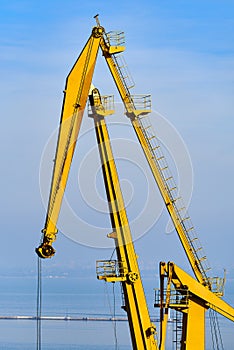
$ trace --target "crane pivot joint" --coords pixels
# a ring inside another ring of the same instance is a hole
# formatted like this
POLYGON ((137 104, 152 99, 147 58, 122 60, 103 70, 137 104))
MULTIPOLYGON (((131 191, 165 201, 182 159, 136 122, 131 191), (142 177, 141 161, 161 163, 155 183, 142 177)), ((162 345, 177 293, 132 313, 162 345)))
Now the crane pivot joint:
POLYGON ((146 331, 146 335, 149 339, 149 337, 156 334, 156 328, 152 323, 151 327, 149 327, 146 331))
POLYGON ((131 284, 134 284, 139 278, 139 274, 135 272, 129 272, 126 277, 127 277, 127 281, 131 284))
POLYGON ((98 26, 94 27, 92 31, 92 35, 94 38, 98 38, 102 37, 105 30, 104 29, 102 26, 98 26))

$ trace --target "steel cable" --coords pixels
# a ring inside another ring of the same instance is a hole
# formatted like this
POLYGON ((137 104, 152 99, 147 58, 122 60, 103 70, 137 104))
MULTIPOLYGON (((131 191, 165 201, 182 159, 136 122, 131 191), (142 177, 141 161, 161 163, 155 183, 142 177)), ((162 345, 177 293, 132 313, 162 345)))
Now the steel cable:
POLYGON ((211 328, 211 333, 213 348, 215 350, 224 350, 224 348, 221 333, 219 324, 218 317, 215 311, 211 309, 209 311, 210 326, 211 328))
POLYGON ((41 258, 38 257, 37 268, 37 319, 37 345, 36 349, 39 350, 41 350, 41 311, 42 297, 41 274, 41 258))

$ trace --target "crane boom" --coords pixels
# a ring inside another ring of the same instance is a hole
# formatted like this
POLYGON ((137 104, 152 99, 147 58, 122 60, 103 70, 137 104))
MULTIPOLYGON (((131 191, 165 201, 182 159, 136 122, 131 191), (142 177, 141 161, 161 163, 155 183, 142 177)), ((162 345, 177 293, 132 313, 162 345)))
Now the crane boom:
POLYGON ((143 123, 141 120, 150 112, 148 108, 144 108, 144 102, 143 104, 143 108, 138 109, 135 104, 134 97, 130 92, 121 72, 121 67, 119 66, 117 57, 114 53, 110 53, 108 41, 103 36, 100 42, 100 45, 108 66, 126 109, 126 114, 130 119, 136 134, 144 153, 157 184, 165 204, 181 242, 190 264, 198 281, 204 285, 206 285, 211 289, 210 280, 207 275, 207 271, 210 269, 207 263, 205 253, 204 255, 197 236, 194 235, 194 228, 191 224, 187 227, 185 221, 189 218, 185 212, 183 218, 180 213, 181 208, 178 209, 177 202, 181 198, 176 198, 172 195, 172 188, 175 190, 175 185, 171 188, 169 186, 172 176, 168 175, 166 178, 163 172, 168 169, 168 166, 162 166, 162 159, 165 162, 163 155, 157 156, 158 144, 154 147, 151 140, 155 138, 154 134, 148 135, 143 123))
POLYGON ((124 308, 127 313, 130 329, 133 349, 137 350, 142 349, 158 349, 154 336, 156 328, 151 322, 146 301, 138 264, 124 203, 115 162, 112 151, 110 139, 104 117, 106 115, 98 89, 93 89, 90 98, 92 113, 88 115, 94 119, 95 129, 102 167, 104 181, 109 207, 110 216, 113 232, 108 236, 114 239, 116 248, 117 261, 110 260, 97 262, 97 268, 98 278, 110 282, 121 281, 125 303, 124 308))
POLYGON ((42 242, 36 250, 37 254, 42 258, 49 258, 55 254, 55 250, 51 245, 56 239, 57 230, 56 226, 67 181, 79 131, 83 116, 95 66, 100 40, 104 30, 101 26, 93 28, 92 33, 85 46, 66 79, 63 104, 60 123, 56 154, 55 159, 49 199, 44 229, 42 231, 43 235, 42 242))
POLYGON ((189 292, 198 298, 202 300, 207 308, 210 308, 232 321, 234 322, 234 308, 226 302, 217 296, 209 290, 203 286, 195 280, 188 274, 178 266, 174 263, 170 262, 166 265, 165 263, 164 265, 166 268, 167 274, 169 269, 173 270, 172 271, 172 283, 179 289, 183 289, 186 285, 189 290, 189 292))

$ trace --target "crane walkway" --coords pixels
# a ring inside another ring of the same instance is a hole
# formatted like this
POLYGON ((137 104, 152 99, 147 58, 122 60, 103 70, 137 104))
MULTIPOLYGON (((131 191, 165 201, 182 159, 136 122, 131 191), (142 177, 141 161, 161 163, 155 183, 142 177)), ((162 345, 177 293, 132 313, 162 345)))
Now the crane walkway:
POLYGON ((151 109, 151 101, 148 95, 140 99, 142 105, 140 109, 135 103, 134 95, 131 95, 129 89, 135 85, 128 81, 129 75, 126 64, 122 55, 113 54, 112 57, 117 73, 116 81, 118 86, 119 81, 121 81, 124 88, 121 95, 128 113, 134 110, 137 125, 141 130, 142 135, 147 145, 147 154, 149 153, 151 160, 148 159, 151 169, 155 177, 155 169, 157 174, 155 178, 171 217, 178 234, 191 263, 196 276, 201 282, 213 290, 212 281, 207 275, 207 273, 210 269, 206 255, 199 240, 186 207, 180 194, 175 181, 172 175, 158 139, 153 129, 149 116, 151 109))
POLYGON ((135 84, 131 75, 128 69, 128 67, 124 57, 122 54, 116 54, 112 56, 112 57, 115 63, 122 81, 125 86, 126 90, 132 89, 135 85, 135 84))
POLYGON ((163 182, 164 188, 168 195, 170 199, 170 203, 173 207, 179 224, 183 231, 184 235, 187 239, 194 256, 196 257, 196 263, 197 263, 205 281, 209 284, 209 280, 207 276, 207 273, 210 269, 207 259, 201 244, 196 233, 194 226, 189 215, 188 214, 186 206, 180 194, 174 178, 171 173, 167 162, 162 150, 162 147, 154 131, 148 115, 145 115, 137 117, 139 124, 147 142, 149 151, 150 151, 152 159, 156 166, 163 182))

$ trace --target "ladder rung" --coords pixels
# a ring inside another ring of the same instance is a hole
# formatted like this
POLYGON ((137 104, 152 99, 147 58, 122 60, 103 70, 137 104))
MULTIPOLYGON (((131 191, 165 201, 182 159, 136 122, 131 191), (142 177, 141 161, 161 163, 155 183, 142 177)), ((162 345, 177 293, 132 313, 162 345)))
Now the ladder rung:
POLYGON ((159 146, 157 146, 152 149, 155 150, 161 147, 159 146))
POLYGON ((149 137, 148 139, 149 141, 157 137, 153 135, 154 136, 149 137))
POLYGON ((155 159, 158 161, 161 161, 159 160, 166 158, 163 156, 160 157, 155 159))
POLYGON ((171 176, 167 178, 166 177, 165 181, 168 181, 174 178, 171 176))
POLYGON ((196 237, 190 240, 191 244, 192 243, 197 240, 199 239, 196 237))
POLYGON ((211 270, 211 267, 209 267, 204 270, 206 272, 211 270))
POLYGON ((201 257, 203 258, 199 258, 199 260, 200 262, 208 259, 207 258, 206 256, 201 257))
POLYGON ((169 168, 168 167, 168 166, 164 167, 159 169, 162 171, 163 171, 169 168))
POLYGON ((146 130, 152 127, 150 124, 149 126, 143 128, 146 130))
POLYGON ((176 185, 174 188, 173 186, 170 190, 169 188, 169 191, 173 191, 173 190, 177 189, 176 185))
POLYGON ((195 252, 197 252, 203 249, 201 248, 203 247, 200 247, 196 249, 195 252))
MULTIPOLYGON (((195 227, 191 227, 185 230, 188 232, 189 232, 195 229, 193 228, 195 227)), ((194 238, 197 239, 199 238, 194 238)))
POLYGON ((191 219, 189 218, 191 217, 185 217, 187 218, 183 218, 182 221, 183 222, 191 219))
POLYGON ((180 197, 177 198, 172 200, 172 203, 174 203, 182 198, 180 197))
POLYGON ((185 210, 186 208, 187 207, 183 207, 178 209, 179 212, 185 210))

